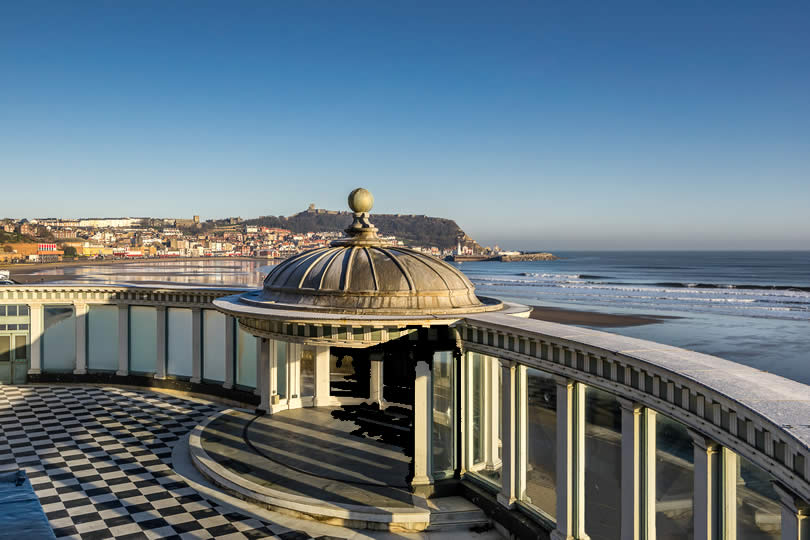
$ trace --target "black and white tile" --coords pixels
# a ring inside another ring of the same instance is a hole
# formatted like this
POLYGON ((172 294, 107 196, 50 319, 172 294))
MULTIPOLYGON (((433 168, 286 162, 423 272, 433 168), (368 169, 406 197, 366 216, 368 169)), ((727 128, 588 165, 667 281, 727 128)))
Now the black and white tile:
POLYGON ((0 386, 0 469, 18 467, 25 470, 57 537, 89 539, 217 538, 228 539, 259 538, 279 538, 283 540, 307 540, 309 535, 224 509, 196 493, 171 468, 172 446, 205 418, 221 408, 214 405, 151 392, 106 387, 58 386, 0 386))

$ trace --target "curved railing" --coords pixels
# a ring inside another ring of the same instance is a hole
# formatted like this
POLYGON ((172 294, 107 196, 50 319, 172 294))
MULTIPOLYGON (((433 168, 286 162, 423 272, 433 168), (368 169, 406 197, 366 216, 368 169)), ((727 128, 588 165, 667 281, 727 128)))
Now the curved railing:
MULTIPOLYGON (((645 433, 644 410, 662 414, 686 427, 694 445, 695 538, 736 537, 737 518, 734 507, 741 488, 724 476, 738 472, 740 456, 768 475, 781 510, 781 538, 798 538, 799 529, 808 527, 806 500, 810 500, 810 386, 716 357, 648 341, 564 325, 497 314, 471 315, 458 324, 463 350, 499 359, 504 376, 503 390, 519 395, 524 387, 519 370, 536 369, 553 376, 558 386, 557 413, 558 449, 567 448, 563 458, 557 457, 557 507, 552 515, 560 535, 577 538, 585 537, 584 519, 578 521, 577 508, 588 495, 584 493, 582 463, 576 464, 576 454, 584 451, 577 423, 586 423, 582 404, 577 405, 578 389, 597 388, 619 398, 622 411, 621 432, 622 474, 621 517, 631 523, 648 523, 647 537, 654 537, 655 509, 654 494, 648 493, 649 501, 642 500, 654 478, 654 434, 645 433), (643 443, 649 443, 646 456, 643 443)), ((505 434, 503 485, 499 496, 505 503, 521 502, 521 467, 506 467, 506 459, 518 464, 526 461, 525 436, 521 444, 520 432, 505 434)), ((512 411, 517 420, 508 422, 515 431, 521 430, 521 397, 506 396, 503 407, 512 411)))
MULTIPOLYGON (((618 468, 613 502, 608 500, 602 514, 617 513, 622 538, 655 538, 657 516, 676 521, 685 510, 683 500, 656 499, 656 489, 673 478, 656 478, 663 469, 690 471, 691 526, 695 538, 744 538, 742 514, 746 512, 765 537, 799 539, 810 533, 807 502, 810 498, 810 386, 722 359, 657 343, 498 313, 470 315, 453 323, 463 355, 458 365, 461 451, 458 472, 497 496, 498 505, 529 515, 559 538, 611 537, 587 529, 596 512, 592 507, 589 460, 594 460, 592 440, 616 453, 617 460, 603 462, 603 469, 618 468), (671 421, 672 433, 688 433, 691 454, 656 446, 656 429, 671 421), (588 392, 599 390, 618 403, 613 409, 603 407, 588 392), (745 481, 745 471, 754 467, 769 489, 745 481), (555 440, 539 446, 536 433, 546 433, 555 440), (543 454, 554 463, 545 472, 539 460, 543 454)), ((112 383, 139 384, 137 377, 182 382, 187 388, 210 392, 217 388, 238 391, 228 396, 273 410, 280 405, 258 391, 271 379, 258 359, 283 354, 267 342, 286 342, 288 389, 286 408, 328 404, 328 384, 315 381, 311 396, 301 399, 302 345, 312 347, 318 359, 335 339, 345 346, 367 346, 397 338, 412 330, 403 325, 374 328, 349 320, 329 329, 300 322, 254 329, 216 310, 212 300, 244 290, 175 286, 162 287, 67 285, 0 286, 0 335, 25 335, 25 361, 29 380, 82 380, 90 374, 104 374, 112 383), (53 340, 69 338, 73 348, 67 352, 53 340)))

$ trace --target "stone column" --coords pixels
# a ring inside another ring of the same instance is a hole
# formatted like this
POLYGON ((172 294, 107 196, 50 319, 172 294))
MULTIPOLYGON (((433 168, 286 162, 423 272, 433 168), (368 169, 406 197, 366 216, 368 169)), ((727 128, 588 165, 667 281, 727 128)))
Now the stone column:
POLYGON ((777 482, 773 482, 773 486, 780 497, 780 503, 782 507, 781 522, 781 540, 810 540, 810 504, 796 496, 789 489, 777 482))
POLYGON ((75 312, 75 367, 73 373, 79 375, 83 375, 87 373, 87 330, 88 308, 87 304, 83 303, 75 303, 73 307, 75 312))
POLYGON ((158 379, 166 379, 167 361, 167 310, 166 306, 157 306, 156 329, 156 340, 157 344, 156 351, 156 366, 154 378, 158 379))
POLYGON ((116 373, 119 376, 128 376, 129 372, 129 305, 125 304, 118 304, 118 367, 116 373))
POLYGON ((234 365, 235 361, 234 357, 235 351, 235 336, 236 332, 235 325, 235 319, 231 316, 226 316, 225 333, 225 373, 223 385, 224 389, 229 389, 233 388, 234 380, 234 365))
POLYGON ((585 385, 555 375, 557 383, 557 484, 556 515, 557 527, 551 534, 552 540, 588 540, 584 527, 584 423, 584 403, 585 385))
POLYGON ((29 304, 30 325, 29 323, 30 345, 30 366, 28 372, 29 375, 36 375, 42 373, 42 340, 44 335, 43 328, 43 307, 40 303, 29 304))
POLYGON ((721 497, 720 483, 721 447, 715 442, 697 432, 688 430, 693 442, 694 470, 694 540, 711 540, 719 536, 720 501, 721 497))
POLYGON ((725 538, 737 538, 737 520, 736 516, 737 508, 737 501, 736 492, 739 476, 739 462, 737 454, 723 446, 721 468, 722 466, 721 486, 722 492, 721 496, 722 512, 721 516, 722 520, 721 527, 725 538))
POLYGON ((629 400, 619 398, 622 411, 621 458, 621 540, 641 540, 641 464, 641 439, 643 408, 642 406, 629 400))
POLYGON ((260 337, 256 337, 256 376, 255 374, 256 386, 253 393, 256 395, 261 395, 261 382, 263 378, 263 369, 262 362, 260 361, 262 353, 262 346, 260 337))
POLYGON ((269 353, 268 364, 268 384, 270 392, 269 401, 272 411, 272 406, 278 404, 279 400, 277 391, 278 387, 277 351, 277 341, 270 339, 268 342, 269 353))
POLYGON ((270 347, 271 341, 266 338, 258 338, 259 344, 259 353, 257 357, 257 363, 264 367, 260 370, 261 375, 261 379, 256 381, 259 388, 261 399, 258 408, 259 410, 267 412, 271 410, 270 401, 271 388, 270 385, 270 347))
POLYGON ((192 312, 192 373, 190 383, 200 383, 202 379, 202 310, 198 307, 193 307, 192 312))
POLYGON ((382 410, 385 406, 383 396, 383 357, 382 353, 372 353, 370 356, 370 378, 369 399, 372 404, 376 403, 382 410))
POLYGON ((641 478, 641 485, 642 505, 641 509, 644 526, 644 538, 651 539, 656 538, 656 418, 656 411, 645 407, 642 417, 642 429, 641 462, 642 469, 641 478))
POLYGON ((484 418, 484 424, 483 435, 485 439, 484 450, 487 470, 495 471, 503 464, 498 452, 501 446, 499 427, 502 420, 501 415, 502 394, 499 382, 499 374, 501 370, 501 365, 497 359, 482 355, 482 361, 484 365, 484 375, 483 380, 485 397, 483 414, 484 418))
POLYGON ((432 419, 432 386, 431 381, 432 377, 429 364, 424 361, 417 361, 415 369, 414 398, 414 422, 413 426, 414 434, 414 476, 411 485, 429 485, 433 483, 432 472, 432 450, 431 441, 432 419))
POLYGON ((315 389, 314 406, 318 407, 323 406, 328 406, 332 404, 332 399, 330 395, 330 350, 329 346, 322 346, 320 345, 315 347, 315 389))
POLYGON ((517 367, 513 360, 499 359, 502 373, 501 380, 501 400, 502 464, 501 477, 502 483, 501 490, 497 496, 498 503, 510 509, 517 499, 517 495, 516 454, 516 422, 517 412, 515 400, 517 385, 517 367))
POLYGON ((302 406, 301 395, 301 380, 300 373, 302 345, 294 342, 288 344, 288 363, 287 367, 288 381, 288 393, 289 397, 288 402, 290 408, 299 408, 302 406))

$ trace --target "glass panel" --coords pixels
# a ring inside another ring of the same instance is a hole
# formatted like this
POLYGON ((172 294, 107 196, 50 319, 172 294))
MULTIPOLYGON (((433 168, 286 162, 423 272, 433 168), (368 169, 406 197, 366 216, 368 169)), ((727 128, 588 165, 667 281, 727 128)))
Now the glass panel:
POLYGON ((256 388, 257 343, 255 337, 238 326, 237 343, 236 382, 237 384, 249 387, 256 388))
POLYGON ((18 306, 16 305, 8 305, 7 308, 7 316, 12 317, 16 317, 18 313, 18 306))
POLYGON ((592 538, 620 538, 621 501, 620 492, 621 466, 621 406, 614 396, 594 388, 588 387, 585 392, 585 532, 592 538))
POLYGON ((155 307, 135 306, 130 306, 129 334, 130 342, 130 370, 137 373, 154 373, 156 368, 157 340, 157 311, 155 307))
POLYGON ((526 372, 527 426, 527 448, 526 485, 522 495, 523 500, 550 516, 556 516, 556 421, 557 385, 552 376, 539 370, 527 368, 526 372))
POLYGON ((21 316, 25 316, 29 315, 29 309, 28 305, 19 305, 18 310, 18 315, 21 316))
POLYGON ((303 347, 301 355, 300 364, 301 388, 302 396, 314 396, 315 384, 315 352, 313 348, 309 347, 303 347))
POLYGON ((75 339, 76 335, 74 311, 72 306, 45 306, 43 310, 44 322, 43 351, 43 370, 48 371, 72 371, 75 366, 75 339))
POLYGON ((225 327, 227 319, 225 315, 214 310, 206 309, 203 313, 203 378, 207 380, 218 381, 224 381, 226 356, 226 350, 225 327))
POLYGON ((779 498, 772 485, 774 477, 741 456, 737 456, 739 467, 739 472, 737 480, 737 533, 739 538, 760 540, 769 539, 778 540, 781 536, 781 507, 778 502, 779 498))
POLYGON ((7 335, 2 335, 0 338, 0 362, 11 362, 11 336, 7 335))
POLYGON ((192 376, 192 313, 191 309, 168 308, 167 312, 168 328, 167 336, 168 346, 167 370, 169 375, 175 376, 188 377, 192 376))
POLYGON ((436 351, 433 357, 432 380, 433 421, 432 426, 432 436, 433 474, 440 478, 447 475, 452 475, 455 465, 455 441, 454 410, 455 396, 454 359, 451 351, 436 351))
POLYGON ((658 540, 676 540, 693 538, 694 453, 691 437, 683 424, 658 413, 656 419, 656 527, 658 540))
POLYGON ((118 306, 112 305, 91 305, 87 314, 88 342, 88 369, 95 370, 108 370, 115 371, 118 367, 118 306))
POLYGON ((287 380, 287 343, 283 341, 275 341, 276 351, 276 366, 277 388, 277 393, 281 399, 286 398, 287 396, 287 388, 286 384, 287 380))

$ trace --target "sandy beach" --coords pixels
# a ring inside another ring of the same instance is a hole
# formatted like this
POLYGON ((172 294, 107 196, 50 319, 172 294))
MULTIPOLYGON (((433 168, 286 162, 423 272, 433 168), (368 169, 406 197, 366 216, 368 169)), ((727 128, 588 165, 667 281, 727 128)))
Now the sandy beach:
POLYGON ((537 306, 531 306, 534 308, 529 318, 562 324, 606 328, 640 326, 661 323, 667 320, 676 319, 681 317, 641 314, 628 315, 624 314, 613 314, 553 307, 537 306))

